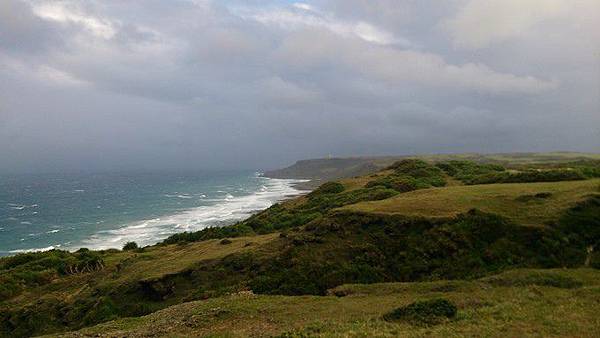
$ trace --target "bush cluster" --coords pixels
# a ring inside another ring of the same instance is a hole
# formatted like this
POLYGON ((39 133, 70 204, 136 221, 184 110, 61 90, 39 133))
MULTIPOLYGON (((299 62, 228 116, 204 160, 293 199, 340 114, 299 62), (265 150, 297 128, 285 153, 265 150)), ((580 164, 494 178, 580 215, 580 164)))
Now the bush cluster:
POLYGON ((82 249, 74 253, 60 250, 52 250, 44 252, 23 253, 13 256, 0 259, 0 301, 16 296, 25 288, 38 286, 46 284, 61 275, 74 274, 95 271, 104 268, 104 263, 100 253, 82 249))
POLYGON ((555 169, 550 170, 529 170, 513 173, 509 172, 493 173, 473 177, 464 181, 468 185, 482 184, 507 183, 522 183, 545 182, 570 181, 575 180, 583 180, 587 178, 581 171, 577 170, 555 169))
POLYGON ((133 250, 138 249, 138 246, 136 242, 127 242, 123 247, 122 249, 125 251, 133 250))
POLYGON ((440 168, 450 176, 455 178, 464 182, 479 176, 488 174, 501 172, 505 171, 505 168, 497 164, 489 164, 477 163, 472 161, 456 160, 438 163, 437 162, 436 167, 440 168))
POLYGON ((440 279, 458 279, 473 278, 515 267, 549 268, 581 266, 585 260, 586 246, 569 240, 569 235, 555 228, 535 228, 516 225, 497 215, 474 210, 449 220, 434 220, 394 215, 382 215, 345 212, 337 212, 310 224, 305 229, 315 238, 298 245, 296 239, 299 235, 289 235, 283 239, 289 243, 287 249, 279 256, 263 264, 259 274, 249 284, 255 292, 274 294, 326 294, 327 290, 341 284, 440 279))
POLYGON ((410 159, 398 161, 386 169, 393 170, 392 174, 374 179, 366 184, 366 188, 381 186, 386 188, 395 190, 401 193, 421 189, 444 186, 446 182, 443 176, 442 170, 422 160, 410 159))
POLYGON ((582 201, 578 202, 575 206, 567 210, 559 219, 555 227, 561 232, 565 234, 569 242, 579 247, 586 252, 586 264, 595 268, 600 268, 600 194, 595 194, 582 201))
POLYGON ((174 234, 165 239, 161 244, 177 244, 195 242, 213 239, 221 239, 229 237, 237 237, 254 235, 255 233, 252 228, 243 224, 234 224, 236 225, 221 227, 211 227, 195 232, 186 232, 174 234))
POLYGON ((430 325, 439 323, 445 320, 454 318, 457 313, 457 307, 451 301, 441 298, 422 301, 418 301, 402 307, 400 307, 384 315, 383 319, 387 321, 397 321, 402 320, 417 324, 426 324, 430 325))

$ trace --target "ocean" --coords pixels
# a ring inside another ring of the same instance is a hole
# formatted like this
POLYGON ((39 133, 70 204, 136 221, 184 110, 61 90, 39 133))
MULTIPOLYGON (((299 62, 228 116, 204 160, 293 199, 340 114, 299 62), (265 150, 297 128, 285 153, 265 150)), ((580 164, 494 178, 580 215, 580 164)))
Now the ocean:
POLYGON ((22 252, 54 249, 75 250, 82 247, 94 249, 121 248, 127 241, 134 241, 143 246, 156 243, 175 233, 200 230, 207 227, 229 225, 290 196, 301 194, 293 185, 300 180, 273 179, 262 177, 259 173, 244 171, 227 172, 159 173, 48 174, 0 176, 0 255, 10 255, 22 252))

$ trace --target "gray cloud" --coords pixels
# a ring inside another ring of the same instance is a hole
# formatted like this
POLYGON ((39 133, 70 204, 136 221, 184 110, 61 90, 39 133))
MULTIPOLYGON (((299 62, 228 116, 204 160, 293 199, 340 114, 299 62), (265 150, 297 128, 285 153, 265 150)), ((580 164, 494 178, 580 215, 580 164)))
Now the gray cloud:
POLYGON ((579 6, 563 6, 562 1, 494 2, 487 6, 468 0, 441 4, 433 1, 313 1, 308 3, 228 1, 44 1, 8 0, 0 4, 0 158, 0 171, 110 170, 249 167, 260 168, 279 166, 294 160, 313 156, 432 152, 557 150, 598 150, 600 146, 600 79, 598 65, 598 15, 591 0, 582 1, 579 6), (475 27, 480 17, 490 17, 482 27, 475 27))

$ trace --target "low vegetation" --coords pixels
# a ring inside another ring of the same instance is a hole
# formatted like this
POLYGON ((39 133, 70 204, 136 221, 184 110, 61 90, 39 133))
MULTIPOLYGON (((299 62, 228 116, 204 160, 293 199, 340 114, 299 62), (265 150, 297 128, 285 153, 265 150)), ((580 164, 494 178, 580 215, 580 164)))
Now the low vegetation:
POLYGON ((123 246, 123 250, 133 250, 138 249, 138 246, 136 242, 128 242, 123 246))
POLYGON ((529 170, 515 173, 509 172, 493 173, 477 176, 465 180, 465 183, 470 185, 479 184, 510 183, 521 183, 544 182, 572 181, 577 180, 583 180, 587 178, 581 171, 575 170, 555 169, 557 170, 529 170))
POLYGON ((437 298, 435 299, 414 302, 405 306, 400 307, 384 315, 383 319, 387 321, 397 321, 401 320, 416 324, 424 324, 429 325, 438 324, 446 320, 456 317, 457 311, 457 307, 451 302, 442 298, 437 298))
POLYGON ((444 171, 450 176, 464 182, 468 182, 479 176, 493 174, 503 172, 506 170, 503 166, 496 164, 477 163, 472 161, 458 160, 453 160, 451 161, 436 163, 436 166, 444 171))
POLYGON ((372 187, 381 186, 401 192, 405 192, 433 187, 440 187, 446 185, 446 182, 442 170, 421 160, 410 159, 399 161, 386 169, 392 171, 390 175, 382 176, 367 183, 366 187, 372 187))
POLYGON ((66 251, 54 250, 47 252, 25 253, 1 259, 0 262, 0 301, 14 297, 21 293, 24 289, 46 285, 61 276, 72 275, 100 270, 104 268, 104 262, 102 258, 98 253, 90 251, 85 248, 74 253, 70 253, 66 251))

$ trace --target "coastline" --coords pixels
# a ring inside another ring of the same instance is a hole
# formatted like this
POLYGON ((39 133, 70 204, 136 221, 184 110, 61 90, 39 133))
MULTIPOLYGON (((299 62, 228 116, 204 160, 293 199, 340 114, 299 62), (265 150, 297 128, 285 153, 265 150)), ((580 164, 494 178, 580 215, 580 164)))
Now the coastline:
POLYGON ((97 231, 84 238, 73 240, 73 243, 49 241, 45 245, 37 247, 7 248, 0 252, 0 257, 17 255, 23 253, 46 251, 56 249, 65 250, 73 252, 81 248, 87 248, 93 250, 103 250, 113 248, 120 249, 126 242, 134 241, 141 246, 155 245, 172 235, 177 233, 198 231, 210 227, 228 226, 244 220, 276 203, 306 194, 311 190, 307 180, 280 178, 274 178, 256 175, 264 179, 264 185, 259 189, 249 194, 240 196, 228 196, 208 205, 203 205, 183 210, 179 213, 167 214, 154 218, 142 219, 126 224, 118 225, 111 229, 97 231))

